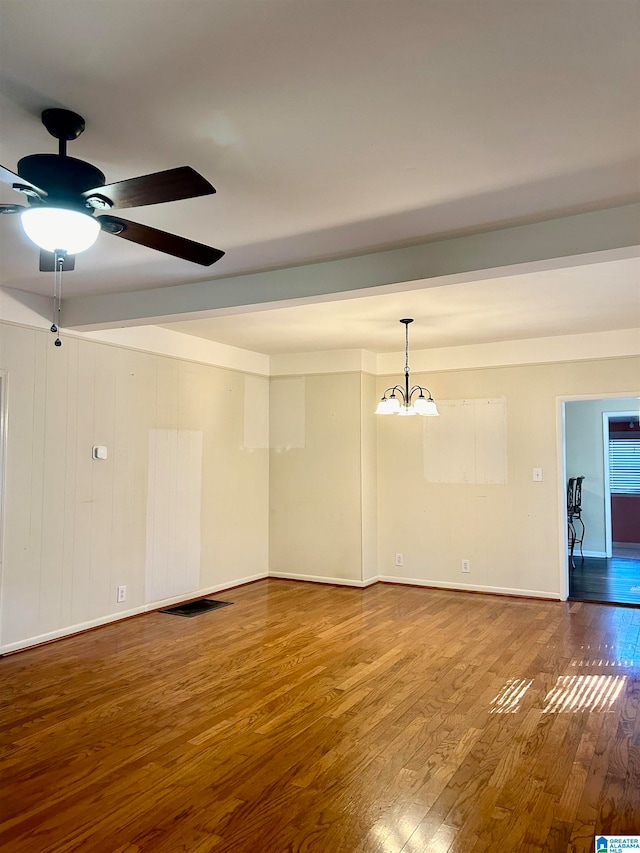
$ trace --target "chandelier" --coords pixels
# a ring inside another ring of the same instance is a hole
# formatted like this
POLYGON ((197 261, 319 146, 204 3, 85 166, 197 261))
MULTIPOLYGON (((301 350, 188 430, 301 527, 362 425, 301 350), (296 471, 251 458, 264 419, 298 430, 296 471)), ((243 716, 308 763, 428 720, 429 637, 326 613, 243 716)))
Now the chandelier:
POLYGON ((405 318, 399 321, 405 325, 405 352, 404 387, 397 385, 387 388, 374 413, 385 415, 397 414, 403 416, 412 416, 418 414, 425 416, 438 416, 439 412, 429 390, 419 385, 415 385, 410 388, 410 372, 408 358, 408 326, 414 320, 405 318))

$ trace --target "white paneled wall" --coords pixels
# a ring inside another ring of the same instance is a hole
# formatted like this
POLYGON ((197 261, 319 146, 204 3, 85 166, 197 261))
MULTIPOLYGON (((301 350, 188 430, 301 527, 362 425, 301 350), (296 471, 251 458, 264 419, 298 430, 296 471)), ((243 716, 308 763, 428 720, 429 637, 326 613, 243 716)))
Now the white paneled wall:
POLYGON ((7 404, 6 496, 0 607, 0 644, 5 651, 157 606, 167 599, 206 592, 268 574, 268 448, 254 448, 249 454, 244 447, 244 374, 71 337, 58 349, 49 333, 0 322, 0 370, 6 370, 7 404), (91 458, 93 445, 106 445, 109 457, 102 462, 91 458), (118 604, 115 594, 119 585, 127 586, 126 602, 118 604))
POLYGON ((197 591, 200 585, 202 446, 203 435, 200 431, 152 429, 149 433, 149 461, 147 505, 145 600, 148 603, 197 591))

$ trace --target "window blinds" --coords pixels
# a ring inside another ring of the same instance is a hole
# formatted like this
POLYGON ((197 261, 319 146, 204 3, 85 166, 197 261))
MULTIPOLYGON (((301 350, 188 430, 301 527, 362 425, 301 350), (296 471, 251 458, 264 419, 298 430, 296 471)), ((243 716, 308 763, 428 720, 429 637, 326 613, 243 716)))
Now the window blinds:
POLYGON ((635 439, 609 439, 609 446, 610 489, 613 494, 640 494, 640 438, 635 439))

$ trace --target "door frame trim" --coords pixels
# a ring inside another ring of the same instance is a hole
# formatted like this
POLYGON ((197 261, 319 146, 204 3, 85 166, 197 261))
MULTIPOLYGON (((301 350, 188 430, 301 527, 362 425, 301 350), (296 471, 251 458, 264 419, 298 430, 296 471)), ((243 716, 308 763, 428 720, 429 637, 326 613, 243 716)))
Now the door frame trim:
MULTIPOLYGON (((566 601, 569 595, 569 558, 567 546, 566 472, 566 441, 565 418, 565 403, 569 402, 591 400, 619 400, 633 398, 640 398, 640 390, 626 392, 622 391, 571 395, 564 395, 556 397, 556 432, 557 450, 556 454, 558 509, 559 575, 559 591, 561 600, 566 601)), ((621 415, 621 411, 613 414, 621 415)), ((606 453, 607 461, 608 467, 608 453, 606 453)))

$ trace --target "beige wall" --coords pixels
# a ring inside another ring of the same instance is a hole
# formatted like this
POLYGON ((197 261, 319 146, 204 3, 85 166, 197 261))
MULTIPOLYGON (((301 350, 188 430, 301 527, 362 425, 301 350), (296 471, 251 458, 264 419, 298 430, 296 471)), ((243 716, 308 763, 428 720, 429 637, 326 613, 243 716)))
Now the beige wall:
POLYGON ((273 575, 361 584, 376 578, 378 573, 377 505, 377 422, 371 402, 375 395, 375 378, 367 373, 350 373, 271 378, 270 571, 273 575))
POLYGON ((361 473, 362 517, 362 580, 368 581, 378 576, 378 529, 377 506, 377 426, 378 418, 374 413, 375 407, 372 403, 376 396, 376 380, 374 376, 364 373, 361 378, 361 473))
MULTIPOLYGON (((379 574, 418 582, 529 594, 560 595, 561 533, 559 526, 564 497, 557 473, 560 450, 557 439, 558 397, 574 395, 632 391, 638 387, 640 376, 640 358, 622 358, 605 360, 471 370, 415 375, 412 380, 428 386, 438 401, 505 396, 507 415, 507 484, 501 485, 426 483, 423 471, 423 432, 430 419, 379 417, 378 436, 378 480, 379 574), (532 482, 533 467, 543 467, 543 483, 532 482), (404 553, 404 568, 398 569, 393 565, 396 552, 404 553), (461 560, 471 560, 471 574, 461 574, 461 560)), ((379 378, 379 396, 391 379, 379 378)))
POLYGON ((270 571, 275 574, 355 581, 362 579, 361 458, 361 375, 356 373, 271 379, 271 417, 272 447, 270 453, 270 571), (296 388, 303 382, 303 412, 299 410, 301 396, 287 393, 288 382, 296 388), (278 442, 274 436, 285 437, 278 442), (290 433, 292 442, 285 440, 290 433))
POLYGON ((575 401, 567 402, 565 408, 566 462, 567 477, 585 476, 582 488, 582 515, 585 525, 584 551, 602 556, 606 554, 604 471, 603 412, 630 411, 638 411, 639 398, 624 398, 575 401))
MULTIPOLYGON (((244 374, 70 337, 60 349, 53 346, 53 336, 43 331, 0 323, 0 368, 7 370, 8 400, 5 519, 3 548, 0 629, 3 648, 18 646, 159 604, 145 599, 149 446, 150 430, 188 430, 202 433, 200 575, 200 589, 221 588, 248 578, 265 576, 268 570, 268 449, 244 449, 244 374), (109 457, 104 463, 91 459, 92 445, 107 445, 109 457), (127 585, 127 603, 116 604, 116 586, 127 585)), ((181 572, 177 564, 170 571, 181 572)))

